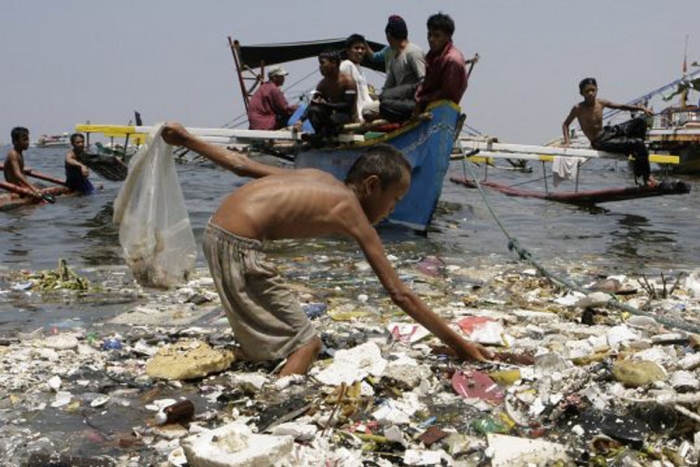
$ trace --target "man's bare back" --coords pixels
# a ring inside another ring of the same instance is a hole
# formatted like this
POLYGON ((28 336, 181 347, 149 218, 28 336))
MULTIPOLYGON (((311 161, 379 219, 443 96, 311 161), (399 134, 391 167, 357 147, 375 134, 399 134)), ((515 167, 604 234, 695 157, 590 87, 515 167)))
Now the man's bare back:
POLYGON ((280 175, 272 175, 249 182, 236 190, 225 199, 212 218, 212 222, 224 229, 239 236, 263 241, 290 238, 305 238, 330 235, 351 235, 351 230, 356 230, 359 222, 367 229, 371 227, 352 189, 329 174, 315 169, 304 169, 280 175))

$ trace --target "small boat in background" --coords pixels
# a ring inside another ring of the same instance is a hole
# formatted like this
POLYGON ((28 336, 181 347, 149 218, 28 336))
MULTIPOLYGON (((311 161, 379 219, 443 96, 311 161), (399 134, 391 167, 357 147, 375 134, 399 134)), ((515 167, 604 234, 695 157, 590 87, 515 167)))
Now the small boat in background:
POLYGON ((60 135, 41 135, 34 144, 35 147, 40 148, 71 148, 70 139, 70 135, 67 131, 62 134, 60 135))

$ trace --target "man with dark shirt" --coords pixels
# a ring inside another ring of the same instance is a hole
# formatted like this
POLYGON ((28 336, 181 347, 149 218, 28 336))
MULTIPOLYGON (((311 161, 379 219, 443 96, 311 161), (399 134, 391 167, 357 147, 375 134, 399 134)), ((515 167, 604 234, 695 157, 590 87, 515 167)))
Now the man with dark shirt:
POLYGON ((261 85, 257 92, 251 98, 248 109, 249 129, 254 130, 276 130, 285 127, 288 119, 296 109, 296 106, 290 106, 280 88, 284 85, 285 76, 289 73, 280 66, 271 69, 268 74, 269 80, 261 85))
POLYGON ((416 113, 423 111, 430 102, 446 99, 450 100, 459 105, 461 99, 467 87, 468 76, 465 67, 466 62, 462 53, 453 45, 452 38, 455 28, 454 22, 450 16, 442 13, 431 15, 427 22, 429 51, 426 57, 426 72, 425 77, 416 91, 416 113))

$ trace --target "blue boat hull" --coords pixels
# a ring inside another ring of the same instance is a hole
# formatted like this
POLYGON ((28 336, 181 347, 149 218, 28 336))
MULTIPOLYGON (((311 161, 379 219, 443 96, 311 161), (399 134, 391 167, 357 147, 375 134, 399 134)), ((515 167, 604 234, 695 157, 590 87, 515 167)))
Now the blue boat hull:
POLYGON ((447 101, 441 101, 433 104, 426 109, 432 113, 432 119, 415 123, 381 137, 346 147, 335 149, 311 149, 298 153, 295 159, 295 168, 315 168, 330 173, 340 180, 344 180, 351 166, 364 149, 378 143, 387 143, 401 150, 404 154, 412 167, 411 186, 408 193, 397 205, 395 211, 389 216, 389 221, 406 225, 417 230, 426 231, 430 223, 436 206, 441 194, 444 178, 448 169, 460 112, 459 106, 447 101))

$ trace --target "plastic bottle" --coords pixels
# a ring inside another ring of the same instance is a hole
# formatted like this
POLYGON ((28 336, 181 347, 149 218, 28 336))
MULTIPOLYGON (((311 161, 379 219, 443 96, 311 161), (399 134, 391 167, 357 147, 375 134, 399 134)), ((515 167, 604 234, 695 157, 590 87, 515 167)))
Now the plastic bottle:
POLYGON ((190 420, 194 415, 195 408, 193 403, 186 399, 166 407, 160 412, 155 415, 155 423, 158 425, 162 425, 171 423, 186 422, 190 420))

